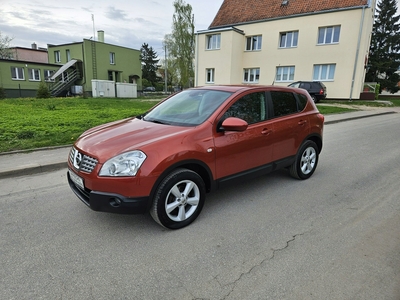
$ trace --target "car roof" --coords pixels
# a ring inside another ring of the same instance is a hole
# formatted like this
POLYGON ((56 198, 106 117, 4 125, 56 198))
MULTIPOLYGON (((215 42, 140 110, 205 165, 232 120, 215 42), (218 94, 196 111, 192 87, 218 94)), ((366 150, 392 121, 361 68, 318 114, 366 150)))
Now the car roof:
POLYGON ((285 90, 285 91, 289 88, 281 86, 265 85, 214 85, 212 86, 203 86, 192 88, 192 89, 213 90, 224 91, 233 93, 251 90, 257 90, 261 89, 270 90, 285 90))

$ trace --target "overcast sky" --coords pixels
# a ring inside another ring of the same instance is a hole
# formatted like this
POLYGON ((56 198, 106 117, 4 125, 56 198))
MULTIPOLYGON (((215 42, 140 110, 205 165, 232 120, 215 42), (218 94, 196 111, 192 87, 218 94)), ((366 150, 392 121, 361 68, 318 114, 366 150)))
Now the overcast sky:
MULTIPOLYGON (((95 33, 97 41, 97 30, 104 30, 105 42, 130 48, 139 49, 143 43, 149 44, 161 56, 163 52, 162 43, 165 34, 171 33, 174 0, 82 0, 58 0, 54 1, 42 0, 0 0, 0 31, 3 37, 8 36, 12 38, 11 46, 30 48, 32 43, 36 43, 38 47, 46 48, 48 44, 63 44, 83 41, 83 39, 90 39, 95 33)), ((208 28, 224 0, 184 0, 192 6, 196 26, 195 31, 204 30, 208 28)))

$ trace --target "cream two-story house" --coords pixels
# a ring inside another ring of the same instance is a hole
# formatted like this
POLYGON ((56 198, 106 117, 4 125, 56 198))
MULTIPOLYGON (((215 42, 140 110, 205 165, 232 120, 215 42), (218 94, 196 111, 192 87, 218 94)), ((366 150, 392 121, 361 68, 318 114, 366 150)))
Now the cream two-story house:
POLYGON ((198 31, 196 35, 196 45, 195 82, 196 86, 219 84, 271 84, 285 86, 296 81, 322 81, 327 87, 329 99, 359 99, 363 88, 375 10, 375 0, 246 0, 224 0, 212 23, 207 30, 198 31))

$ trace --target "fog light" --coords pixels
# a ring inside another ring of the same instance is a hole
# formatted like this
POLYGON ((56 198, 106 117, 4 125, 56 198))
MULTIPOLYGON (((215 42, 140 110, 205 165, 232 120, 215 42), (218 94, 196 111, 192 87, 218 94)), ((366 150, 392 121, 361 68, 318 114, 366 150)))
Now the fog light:
POLYGON ((114 207, 119 207, 121 204, 122 203, 120 199, 116 198, 111 198, 110 201, 110 205, 114 207))

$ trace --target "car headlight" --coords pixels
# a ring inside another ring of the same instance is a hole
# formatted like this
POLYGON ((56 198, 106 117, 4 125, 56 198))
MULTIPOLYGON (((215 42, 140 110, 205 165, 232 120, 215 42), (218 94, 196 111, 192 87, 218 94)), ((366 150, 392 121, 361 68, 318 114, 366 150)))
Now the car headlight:
POLYGON ((146 156, 142 151, 138 151, 134 151, 123 153, 110 159, 104 163, 99 173, 99 176, 135 176, 138 171, 145 160, 146 156))

